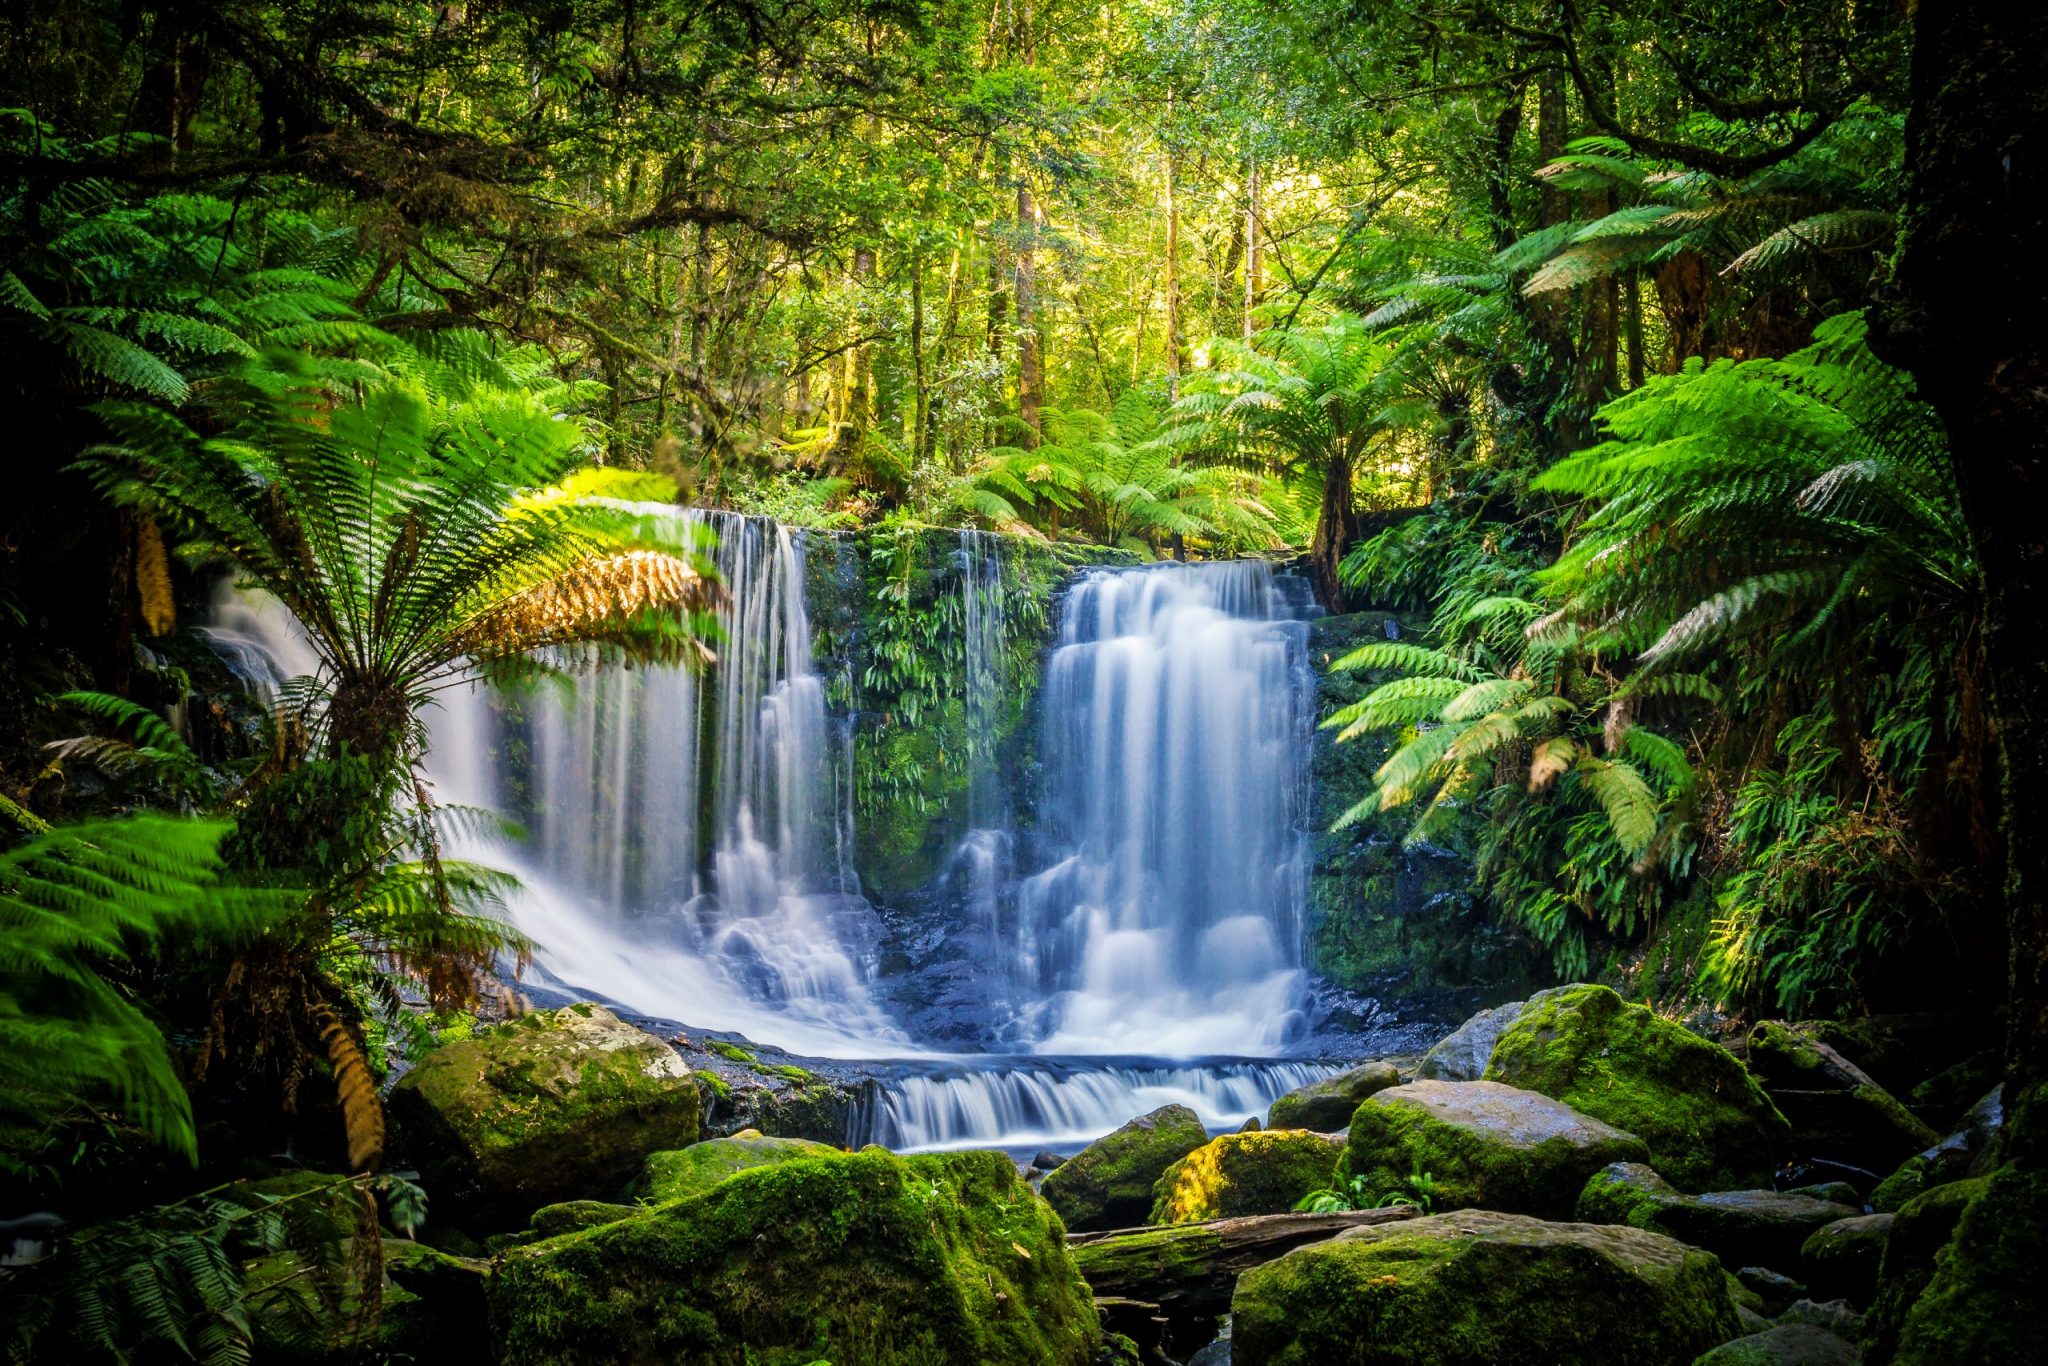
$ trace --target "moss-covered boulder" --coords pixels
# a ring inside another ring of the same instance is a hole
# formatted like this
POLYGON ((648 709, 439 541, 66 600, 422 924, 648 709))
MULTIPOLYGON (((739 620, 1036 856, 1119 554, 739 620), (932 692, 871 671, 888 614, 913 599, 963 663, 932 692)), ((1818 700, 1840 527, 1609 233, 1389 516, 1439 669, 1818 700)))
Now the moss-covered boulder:
POLYGON ((2048 1173, 2009 1165, 1992 1176, 1963 1209, 1953 1238, 1937 1257, 1933 1276, 1904 1318, 1894 1362, 1916 1366, 1956 1363, 2036 1362, 2048 1337, 2048 1295, 2043 1295, 2042 1268, 2048 1266, 2048 1173))
POLYGON ((1276 1129, 1223 1135, 1172 1164, 1159 1179, 1149 1222, 1168 1224, 1291 1211, 1308 1193, 1332 1186, 1343 1143, 1314 1131, 1276 1129))
POLYGON ((1941 1136, 1846 1057, 1802 1028, 1780 1021, 1762 1021, 1751 1030, 1747 1040, 1749 1068, 1759 1078, 1790 1123, 1799 1152, 1873 1173, 1889 1173, 1908 1157, 1940 1144, 1941 1136))
POLYGON ((257 1360, 279 1366, 343 1366, 356 1361, 472 1359, 485 1327, 485 1288, 489 1266, 483 1261, 451 1256, 407 1240, 386 1238, 379 1243, 377 1261, 370 1261, 355 1247, 336 1245, 311 1258, 274 1252, 245 1267, 251 1335, 257 1360), (364 1272, 374 1267, 379 1275, 376 1313, 366 1313, 364 1272))
POLYGON ((1697 1358, 1693 1366, 1857 1366, 1862 1360, 1861 1348, 1825 1328, 1804 1324, 1784 1324, 1722 1344, 1697 1358))
POLYGON ((1873 1363, 1892 1360, 1906 1317, 1934 1275, 1938 1255, 1949 1244, 1967 1206, 1988 1186, 1988 1178, 1969 1178, 1937 1187, 1909 1201, 1899 1210, 1886 1243, 1874 1302, 1868 1318, 1869 1354, 1873 1363))
POLYGON ((1101 1338, 1092 1298, 1068 1255, 1059 1222, 1000 1153, 980 1152, 899 1157, 874 1148, 860 1153, 792 1161, 741 1172, 701 1196, 651 1208, 631 1219, 514 1250, 500 1264, 490 1288, 490 1326, 497 1360, 535 1366, 557 1363, 649 1363, 798 1366, 823 1360, 881 1366, 1082 1366, 1093 1361, 1101 1338))
POLYGON ((1154 1187, 1166 1169, 1210 1140, 1196 1112, 1182 1105, 1168 1105, 1136 1118, 1090 1145, 1045 1176, 1039 1192, 1072 1231, 1092 1231, 1137 1226, 1146 1220, 1155 1199, 1154 1187))
POLYGON ((740 1171, 800 1159, 836 1155, 841 1149, 801 1139, 765 1136, 752 1130, 727 1138, 707 1140, 682 1149, 650 1153, 630 1192, 641 1204, 656 1204, 700 1194, 740 1171))
POLYGON ((1413 1176, 1428 1175, 1436 1208, 1479 1207, 1567 1219, 1590 1176, 1611 1163, 1644 1161, 1648 1152, 1641 1140, 1546 1096, 1496 1083, 1420 1081, 1376 1093, 1354 1111, 1344 1166, 1376 1193, 1408 1193, 1413 1176))
POLYGON ((1870 1193, 1870 1205, 1878 1212, 1896 1211, 1927 1190, 1974 1175, 1986 1175, 1995 1165, 1997 1144, 2003 1128, 2002 1084, 1980 1097, 1962 1116, 1957 1131, 1935 1146, 1908 1158, 1870 1193))
POLYGON ((1374 1093, 1400 1084, 1400 1072, 1393 1062, 1372 1061, 1277 1097, 1270 1107, 1267 1127, 1275 1129, 1305 1129, 1331 1133, 1346 1128, 1356 1105, 1374 1093))
POLYGON ((1802 1277, 1820 1298, 1843 1298, 1858 1306, 1868 1307, 1873 1300, 1885 1248, 1897 1216, 1891 1213, 1875 1213, 1836 1220, 1813 1233, 1800 1250, 1802 1277))
POLYGON ((1600 986, 1580 985, 1533 998, 1497 1043, 1485 1077, 1550 1096, 1640 1137, 1649 1147, 1651 1164, 1679 1186, 1692 1190, 1763 1186, 1789 1144, 1790 1132, 1783 1117, 1742 1065, 1726 1050, 1600 986))
POLYGON ((1798 1269, 1801 1246, 1819 1229, 1861 1213, 1860 1206, 1849 1206, 1803 1194, 1762 1189, 1690 1195, 1677 1189, 1645 1163, 1618 1163, 1603 1169, 1591 1178, 1577 1201, 1576 1217, 1583 1222, 1624 1224, 1659 1232, 1716 1253, 1727 1266, 1798 1269))
POLYGON ((611 1223, 634 1216, 642 1210, 640 1206, 590 1200, 581 1200, 546 1206, 534 1212, 529 1227, 539 1238, 549 1238, 611 1223))
POLYGON ((458 1212, 458 1221, 491 1228, 517 1228, 539 1206, 579 1199, 611 1197, 636 1174, 648 1152, 685 1147, 698 1138, 699 1094, 690 1069, 667 1043, 623 1022, 603 1007, 581 1004, 524 1017, 435 1050, 404 1076, 392 1092, 389 1106, 407 1158, 419 1168, 439 1213, 458 1212))
POLYGON ((1241 1366, 1486 1366, 1506 1362, 1571 1362, 1583 1366, 1679 1366, 1742 1331, 1726 1278, 1715 1257, 1660 1235, 1630 1228, 1551 1222, 1476 1209, 1349 1231, 1329 1241, 1302 1248, 1241 1276, 1233 1300, 1233 1361, 1241 1366))

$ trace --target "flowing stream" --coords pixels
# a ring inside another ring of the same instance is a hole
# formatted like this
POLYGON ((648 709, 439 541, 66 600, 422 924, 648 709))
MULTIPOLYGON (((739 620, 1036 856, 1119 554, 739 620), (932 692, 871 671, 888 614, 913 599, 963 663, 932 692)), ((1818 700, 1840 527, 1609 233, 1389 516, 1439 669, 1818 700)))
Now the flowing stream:
MULTIPOLYGON (((853 865, 851 728, 828 708, 805 599, 804 538, 767 519, 704 511, 646 508, 708 528, 727 591, 717 663, 707 670, 599 668, 502 697, 483 689, 450 689, 430 712, 430 772, 441 801, 498 810, 526 829, 523 842, 460 836, 457 851, 518 875, 509 914, 536 943, 535 979, 565 992, 599 996, 635 1013, 743 1035, 811 1057, 907 1060, 872 1095, 851 1136, 903 1148, 1071 1146, 1170 1101, 1190 1105, 1213 1127, 1233 1127, 1329 1067, 1283 1057, 1304 1030, 1305 825, 1312 686, 1306 656, 1307 585, 1258 561, 1085 570, 1067 590, 1037 705, 1044 778, 1036 826, 1021 830, 996 755, 1005 677, 1005 542, 987 533, 960 533, 968 829, 955 859, 956 915, 994 946, 1010 1024, 994 1055, 932 1053, 895 1022, 876 968, 881 924, 853 865)), ((280 609, 227 595, 207 634, 248 686, 270 696, 314 662, 280 609)))

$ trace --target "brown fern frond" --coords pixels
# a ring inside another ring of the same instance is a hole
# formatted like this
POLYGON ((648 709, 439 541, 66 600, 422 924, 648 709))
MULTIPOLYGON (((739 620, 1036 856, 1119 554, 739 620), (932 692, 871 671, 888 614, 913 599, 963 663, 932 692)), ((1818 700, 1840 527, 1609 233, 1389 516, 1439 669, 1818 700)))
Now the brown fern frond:
POLYGON ((144 625, 153 636, 169 635, 177 627, 173 592, 169 574, 168 552, 162 532, 154 520, 146 515, 138 515, 135 525, 136 543, 133 573, 144 625))
POLYGON ((590 559, 509 598, 473 619, 460 634, 464 652, 479 658, 506 657, 549 645, 588 639, 608 625, 649 612, 703 611, 717 604, 719 588, 682 558, 655 551, 629 551, 590 559))
POLYGON ((315 1002, 311 1012, 333 1071, 337 1093, 344 1120, 349 1164, 354 1171, 373 1171, 381 1161, 385 1139, 385 1121, 376 1086, 368 1061, 357 1039, 331 1007, 315 1002))

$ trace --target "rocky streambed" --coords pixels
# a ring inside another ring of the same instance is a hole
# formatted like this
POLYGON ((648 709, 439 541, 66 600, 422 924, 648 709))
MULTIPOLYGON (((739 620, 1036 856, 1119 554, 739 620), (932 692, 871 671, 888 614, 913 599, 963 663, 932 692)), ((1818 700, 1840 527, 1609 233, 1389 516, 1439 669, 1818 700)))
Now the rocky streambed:
MULTIPOLYGON (((393 1143, 429 1196, 416 1241, 387 1239, 382 1350, 393 1356, 451 1350, 504 1362, 909 1363, 1298 1363, 1353 1362, 1818 1363, 1934 1360, 1958 1313, 1946 1279, 1954 1257, 2027 1258, 2041 1231, 2000 1225, 2002 1109, 1995 1087, 1959 1105, 1959 1078, 1924 1063, 1910 1066, 1836 1032, 1771 1021, 1728 1041, 1709 1040, 1597 986, 1569 986, 1475 1018, 1421 1054, 1328 1069, 1225 1132, 1184 1104, 1158 1105, 1072 1153, 900 1152, 845 1141, 872 1076, 849 1081, 729 1040, 656 1034, 587 1003, 526 1016, 433 1051, 392 1090, 393 1143)), ((2020 1323, 2039 1309, 1992 1306, 2020 1323)))

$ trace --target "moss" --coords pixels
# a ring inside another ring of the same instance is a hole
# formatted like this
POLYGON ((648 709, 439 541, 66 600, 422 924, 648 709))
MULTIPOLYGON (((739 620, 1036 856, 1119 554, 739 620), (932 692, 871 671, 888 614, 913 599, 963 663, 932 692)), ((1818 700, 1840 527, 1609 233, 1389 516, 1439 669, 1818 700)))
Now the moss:
POLYGON ((1423 1366, 1475 1366, 1503 1362, 1569 1361, 1586 1366, 1680 1366, 1741 1330, 1721 1267, 1711 1255, 1641 1230, 1546 1222, 1514 1215, 1469 1211, 1348 1232, 1339 1238, 1302 1248, 1243 1274, 1233 1300, 1233 1359, 1247 1366, 1336 1366, 1395 1363, 1423 1366))
POLYGON ((1625 1163, 1611 1166, 1594 1175, 1581 1194, 1574 1215, 1584 1222, 1624 1224, 1664 1234, 1716 1253, 1728 1266, 1796 1266, 1803 1244, 1820 1229, 1860 1214, 1861 1204, 1844 1204, 1802 1193, 1761 1190, 1690 1195, 1678 1190, 1645 1164, 1625 1163))
POLYGON ((1245 1215, 1281 1213, 1291 1210, 1307 1193, 1331 1186, 1341 1144, 1307 1130, 1271 1130, 1223 1135, 1169 1166, 1159 1179, 1150 1219, 1155 1224, 1171 1224, 1245 1215))
POLYGON ((1040 1192, 1072 1230, 1094 1230, 1133 1226, 1146 1219, 1154 1202, 1154 1186, 1168 1167, 1207 1143, 1209 1137, 1198 1116, 1186 1106, 1170 1105, 1139 1117, 1091 1144, 1045 1177, 1040 1192))
POLYGON ((1391 1062, 1375 1061, 1348 1070, 1337 1075, 1284 1094, 1273 1102, 1269 1114, 1269 1127, 1310 1129, 1327 1132, 1345 1129, 1358 1104, 1371 1095, 1399 1084, 1399 1069, 1391 1062))
POLYGON ((1874 1295, 1884 1251, 1897 1216, 1888 1212, 1843 1218, 1818 1229, 1806 1241, 1800 1252, 1803 1278, 1816 1293, 1816 1299, 1844 1298, 1859 1306, 1869 1306, 1874 1295))
POLYGON ((1926 1154, 1917 1154, 1910 1158, 1871 1191, 1869 1202, 1872 1209, 1878 1212, 1897 1212, 1909 1202, 1930 1189, 1929 1180, 1935 1165, 1926 1154))
POLYGON ((692 1075, 701 1090, 709 1092, 711 1097, 720 1104, 730 1103, 732 1096, 732 1089, 730 1084, 722 1075, 706 1070, 698 1070, 692 1075))
POLYGON ((795 1161, 741 1173, 700 1197, 673 1202, 619 1223, 515 1250, 501 1264, 490 1289, 491 1327, 498 1359, 526 1363, 709 1363, 784 1366, 826 1360, 879 1366, 947 1366, 968 1361, 996 1366, 1080 1366, 1093 1360, 1101 1339, 1092 1301, 1065 1248, 1061 1224, 1001 1154, 981 1152, 903 1158, 872 1152, 795 1161))
POLYGON ((718 1040, 707 1040, 704 1045, 707 1050, 729 1061, 752 1067, 756 1062, 756 1055, 751 1049, 739 1044, 718 1040))
POLYGON ((1544 1093, 1640 1137, 1649 1146, 1651 1164, 1679 1186, 1694 1190, 1764 1185, 1790 1141, 1790 1127, 1755 1080, 1727 1050, 1707 1041, 1600 986, 1582 985, 1534 999, 1496 1044, 1486 1078, 1544 1093))
POLYGON ((1870 1342, 1869 1359, 1876 1364, 1890 1360, 1895 1351, 1906 1317, 1933 1277, 1939 1254, 1951 1240, 1966 1208, 1989 1185, 1989 1178, 1973 1178, 1940 1186, 1903 1204, 1885 1246, 1876 1296, 1867 1321, 1870 1342))
POLYGON ((592 1200, 581 1200, 547 1206, 535 1211, 529 1226, 538 1237, 549 1238, 618 1221, 640 1212, 640 1207, 592 1200))
POLYGON ((657 1204, 700 1194, 739 1172, 761 1166, 836 1154, 836 1148, 802 1139, 771 1137, 755 1134, 708 1140, 683 1149, 650 1154, 630 1193, 642 1204, 657 1204))
POLYGON ((1648 1153, 1641 1141, 1543 1096, 1488 1082, 1417 1082, 1378 1093, 1356 1108, 1345 1156, 1346 1174, 1362 1178, 1373 1192, 1405 1191, 1412 1176, 1425 1173, 1432 1179, 1436 1209, 1479 1207, 1566 1218, 1591 1175, 1612 1163, 1642 1161, 1648 1153))
POLYGON ((434 1199, 452 1204, 482 1227, 515 1228, 538 1206, 611 1195, 635 1174, 647 1152, 687 1146, 698 1136, 699 1094, 690 1071, 668 1045, 593 1006, 532 1015, 433 1051, 398 1083, 389 1101, 407 1156, 419 1166, 434 1199))
POLYGON ((2048 1173, 2009 1166, 1992 1175, 1963 1209, 1952 1241, 1937 1255, 1931 1280, 1905 1316, 1894 1361, 1904 1363, 1996 1363, 2036 1360, 2048 1335, 2048 1296, 2042 1295, 2041 1269, 2048 1264, 2048 1173))

